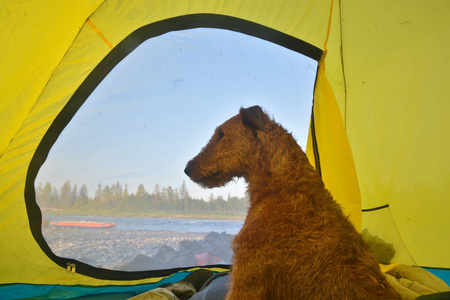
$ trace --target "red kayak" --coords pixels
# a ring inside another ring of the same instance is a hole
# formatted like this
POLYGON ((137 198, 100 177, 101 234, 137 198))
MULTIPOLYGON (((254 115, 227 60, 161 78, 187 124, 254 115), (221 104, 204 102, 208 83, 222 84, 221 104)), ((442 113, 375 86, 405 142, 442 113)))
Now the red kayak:
POLYGON ((93 228, 108 228, 112 227, 116 225, 116 223, 110 222, 102 222, 82 221, 61 221, 57 222, 50 222, 49 224, 54 226, 67 227, 74 227, 93 228))

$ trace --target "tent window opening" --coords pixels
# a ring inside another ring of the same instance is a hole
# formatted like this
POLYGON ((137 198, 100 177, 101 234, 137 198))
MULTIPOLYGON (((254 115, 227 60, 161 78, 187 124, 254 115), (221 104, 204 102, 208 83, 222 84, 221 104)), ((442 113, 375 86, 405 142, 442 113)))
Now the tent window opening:
POLYGON ((183 172, 186 163, 197 154, 213 134, 215 127, 238 113, 240 107, 260 105, 276 116, 276 120, 292 132, 301 147, 305 149, 309 126, 317 62, 299 53, 255 37, 227 30, 199 28, 172 32, 147 40, 126 57, 109 73, 81 107, 56 141, 35 180, 36 200, 43 213, 44 223, 42 233, 52 252, 60 257, 72 258, 97 267, 127 271, 152 270, 218 264, 231 264, 232 253, 230 243, 243 224, 248 205, 245 182, 241 179, 222 188, 206 190, 192 182, 183 172))

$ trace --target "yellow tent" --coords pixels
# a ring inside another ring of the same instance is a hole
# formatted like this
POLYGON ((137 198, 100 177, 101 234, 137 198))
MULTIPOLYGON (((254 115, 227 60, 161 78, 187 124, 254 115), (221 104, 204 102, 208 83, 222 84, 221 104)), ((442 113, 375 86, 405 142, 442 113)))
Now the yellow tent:
POLYGON ((94 88, 119 61, 145 40, 175 30, 204 27, 228 29, 255 36, 299 52, 320 62, 315 90, 313 123, 307 153, 321 173, 327 186, 350 214, 354 224, 394 244, 397 251, 394 261, 431 268, 443 278, 449 278, 450 258, 450 223, 447 218, 450 208, 450 160, 445 154, 450 142, 446 137, 450 129, 448 95, 450 91, 450 6, 447 1, 415 1, 299 0, 295 1, 217 0, 147 1, 87 0, 73 1, 40 0, 36 1, 0 1, 1 76, 0 101, 0 298, 61 298, 113 292, 141 292, 168 282, 174 282, 184 278, 193 269, 184 269, 126 273, 95 268, 73 260, 56 257, 46 245, 40 232, 41 213, 34 199, 34 179, 56 137, 94 88))

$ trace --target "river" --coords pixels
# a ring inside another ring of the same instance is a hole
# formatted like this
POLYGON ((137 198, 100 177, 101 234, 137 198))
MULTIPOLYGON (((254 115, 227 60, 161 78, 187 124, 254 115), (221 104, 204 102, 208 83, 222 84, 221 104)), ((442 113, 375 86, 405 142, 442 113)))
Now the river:
POLYGON ((68 215, 46 215, 45 213, 44 218, 50 222, 65 221, 82 221, 107 222, 113 222, 117 224, 114 228, 116 230, 138 230, 161 231, 184 232, 189 232, 208 233, 212 231, 219 232, 217 233, 225 232, 229 234, 236 235, 243 226, 244 221, 216 220, 194 219, 162 218, 121 217, 90 216, 68 215))

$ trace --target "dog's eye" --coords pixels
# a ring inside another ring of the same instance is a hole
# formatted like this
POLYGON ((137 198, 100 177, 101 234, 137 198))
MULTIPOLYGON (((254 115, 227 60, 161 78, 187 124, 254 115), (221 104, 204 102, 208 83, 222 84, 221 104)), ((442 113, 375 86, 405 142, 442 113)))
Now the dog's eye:
POLYGON ((224 137, 224 133, 222 131, 218 131, 218 141, 222 139, 224 137))

